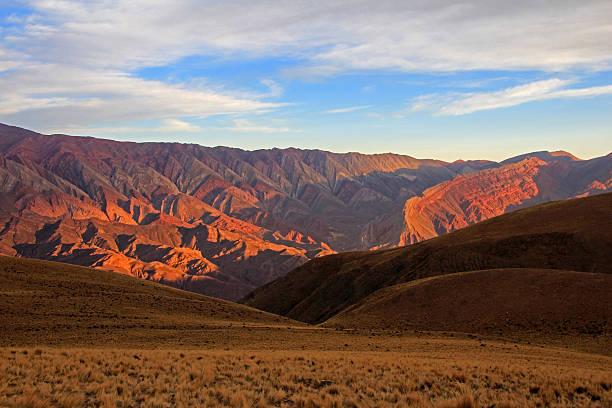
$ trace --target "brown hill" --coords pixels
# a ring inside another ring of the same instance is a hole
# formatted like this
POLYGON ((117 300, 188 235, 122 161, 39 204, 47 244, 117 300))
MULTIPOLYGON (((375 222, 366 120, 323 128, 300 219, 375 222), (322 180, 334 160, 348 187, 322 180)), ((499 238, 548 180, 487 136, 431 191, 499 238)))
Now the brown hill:
POLYGON ((53 262, 0 256, 0 345, 29 344, 33 341, 40 344, 110 344, 127 339, 154 338, 159 342, 155 347, 162 345, 164 337, 187 335, 195 330, 197 338, 223 327, 289 326, 303 326, 297 322, 231 302, 179 290, 163 285, 111 272, 53 262))
POLYGON ((107 272, 49 262, 0 257, 0 365, 3 371, 0 386, 0 407, 211 406, 243 407, 260 406, 436 406, 443 407, 576 405, 581 406, 604 406, 612 400, 609 349, 599 349, 593 344, 579 344, 583 352, 486 340, 486 344, 462 335, 453 338, 438 334, 417 334, 400 336, 387 332, 366 333, 310 327, 238 305, 107 272))
POLYGON ((381 288, 428 277, 459 272, 501 268, 555 269, 599 273, 612 273, 612 193, 590 197, 549 203, 509 213, 418 244, 394 249, 369 252, 349 252, 316 259, 294 270, 285 276, 252 292, 243 300, 245 304, 303 321, 314 323, 323 322, 381 288))
POLYGON ((339 313, 323 324, 328 327, 400 330, 424 330, 490 334, 511 337, 590 334, 608 336, 612 333, 612 275, 608 274, 535 269, 498 269, 443 275, 390 286, 379 290, 339 313))

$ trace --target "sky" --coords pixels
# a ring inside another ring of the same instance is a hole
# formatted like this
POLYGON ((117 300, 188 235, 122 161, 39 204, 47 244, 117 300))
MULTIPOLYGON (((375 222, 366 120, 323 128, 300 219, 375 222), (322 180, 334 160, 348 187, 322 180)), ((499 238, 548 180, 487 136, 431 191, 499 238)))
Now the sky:
POLYGON ((234 0, 215 1, 189 0, 45 0, 23 1, 0 0, 0 122, 48 133, 88 135, 119 140, 180 142, 214 146, 222 145, 250 149, 292 147, 370 153, 395 152, 420 158, 501 160, 522 153, 541 150, 566 150, 584 159, 612 153, 612 1, 566 0, 463 1, 445 0, 368 1, 234 0))

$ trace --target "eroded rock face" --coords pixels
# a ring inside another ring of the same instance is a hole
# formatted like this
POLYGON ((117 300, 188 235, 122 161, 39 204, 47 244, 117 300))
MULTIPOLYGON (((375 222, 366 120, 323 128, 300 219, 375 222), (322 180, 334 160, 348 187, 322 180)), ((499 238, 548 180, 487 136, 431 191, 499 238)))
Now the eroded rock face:
POLYGON ((158 281, 206 294, 231 299, 238 299, 254 288, 280 276, 310 259, 350 248, 360 247, 357 237, 364 226, 375 216, 401 206, 406 198, 456 174, 442 162, 389 154, 385 155, 337 154, 320 151, 304 151, 296 149, 249 151, 227 148, 210 148, 194 145, 159 143, 139 144, 61 135, 43 135, 2 124, 0 133, 0 253, 59 261, 103 268, 158 281))
POLYGON ((612 185, 612 159, 608 156, 588 161, 579 161, 571 156, 562 155, 556 152, 545 161, 535 156, 527 156, 516 162, 512 161, 498 168, 486 170, 456 177, 426 190, 422 195, 407 200, 403 209, 402 230, 397 245, 406 245, 432 238, 514 210, 550 201, 587 196, 608 191, 612 185))
POLYGON ((280 149, 249 151, 224 147, 211 148, 177 143, 131 143, 62 135, 44 135, 0 124, 0 253, 67 262, 115 270, 214 296, 237 300, 254 288, 276 278, 312 258, 348 250, 381 248, 416 242, 519 207, 554 199, 603 192, 611 188, 610 156, 583 162, 563 153, 537 152, 525 158, 510 159, 506 165, 488 161, 460 161, 448 163, 393 154, 367 155, 355 153, 339 154, 316 150, 280 149))
POLYGON ((219 297, 236 299, 254 288, 280 276, 287 271, 314 257, 333 252, 324 244, 318 243, 310 244, 278 239, 265 240, 257 233, 231 231, 204 224, 182 226, 178 223, 154 223, 146 225, 132 225, 95 219, 77 220, 67 218, 51 221, 46 217, 28 214, 26 226, 21 220, 10 219, 4 237, 19 230, 22 239, 15 237, 13 248, 16 255, 97 267, 170 284, 181 288, 219 297))

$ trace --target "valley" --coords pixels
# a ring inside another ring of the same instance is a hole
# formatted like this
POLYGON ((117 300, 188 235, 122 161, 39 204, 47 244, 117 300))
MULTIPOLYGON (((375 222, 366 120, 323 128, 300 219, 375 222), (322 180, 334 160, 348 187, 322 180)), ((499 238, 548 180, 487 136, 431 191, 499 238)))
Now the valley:
POLYGON ((375 407, 605 407, 612 403, 612 272, 611 155, 585 162, 563 152, 538 152, 498 163, 484 161, 445 163, 395 155, 362 155, 296 150, 247 151, 176 144, 134 144, 59 135, 47 136, 4 126, 1 161, 0 242, 0 257, 0 371, 6 380, 0 386, 0 405, 13 407, 159 407, 182 406, 375 407))

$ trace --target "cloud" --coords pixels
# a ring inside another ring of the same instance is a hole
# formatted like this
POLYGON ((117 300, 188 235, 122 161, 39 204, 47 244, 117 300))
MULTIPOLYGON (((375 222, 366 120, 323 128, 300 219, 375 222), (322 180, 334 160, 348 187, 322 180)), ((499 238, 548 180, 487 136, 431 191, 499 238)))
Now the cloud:
POLYGON ((176 119, 167 119, 163 121, 163 126, 159 128, 161 131, 168 132, 201 132, 203 129, 199 126, 191 124, 187 122, 176 119))
POLYGON ((282 96, 283 91, 277 83, 266 80, 269 92, 237 91, 215 85, 215 77, 199 85, 148 80, 138 77, 139 69, 169 65, 193 55, 206 56, 228 60, 245 60, 258 57, 282 57, 286 62, 284 73, 288 77, 329 76, 357 71, 452 72, 464 70, 541 70, 545 71, 606 70, 612 68, 612 2, 607 0, 559 1, 552 2, 468 0, 397 1, 393 0, 332 0, 321 2, 302 0, 283 2, 272 0, 239 0, 228 2, 189 0, 115 0, 111 1, 61 0, 31 0, 24 3, 32 12, 23 18, 12 18, 10 30, 0 31, 0 111, 4 119, 22 124, 61 127, 119 124, 126 121, 180 119, 214 115, 261 112, 284 106, 264 101, 282 96))
POLYGON ((202 127, 177 119, 168 119, 161 121, 160 126, 112 126, 90 127, 65 127, 60 130, 52 128, 48 128, 41 130, 45 133, 51 134, 58 133, 66 133, 74 135, 100 136, 111 135, 123 135, 139 133, 149 134, 154 133, 174 134, 181 133, 201 133, 205 131, 202 127))
POLYGON ((323 111, 322 113, 325 114, 332 114, 345 113, 360 110, 366 109, 371 107, 371 105, 364 105, 360 106, 356 106, 341 108, 323 111))
POLYGON ((544 100, 568 98, 592 97, 612 94, 612 85, 599 86, 583 88, 568 88, 574 81, 554 78, 546 80, 537 81, 497 91, 477 93, 460 93, 440 95, 435 94, 422 96, 416 99, 409 111, 413 112, 420 111, 433 111, 435 115, 462 115, 484 110, 496 109, 515 106, 525 103, 544 100))
POLYGON ((283 94, 284 90, 282 86, 277 82, 273 80, 269 79, 264 79, 260 81, 261 83, 262 84, 268 88, 268 92, 261 95, 259 95, 263 98, 274 98, 279 97, 283 94))
POLYGON ((0 89, 6 90, 0 97, 0 114, 7 120, 17 122, 26 121, 39 127, 70 127, 97 124, 109 124, 145 120, 158 120, 191 117, 201 118, 221 114, 234 114, 266 111, 283 105, 264 102, 246 96, 242 97, 213 89, 197 87, 191 84, 170 84, 158 81, 141 79, 122 72, 76 68, 60 65, 44 64, 30 66, 0 76, 0 89))
MULTIPOLYGON (((193 80, 189 82, 173 83, 141 78, 134 71, 140 68, 160 65, 200 52, 220 53, 218 48, 214 50, 197 38, 211 38, 210 32, 197 21, 208 8, 193 2, 181 2, 159 1, 154 8, 149 1, 88 2, 65 0, 37 0, 28 2, 34 13, 24 18, 12 19, 12 23, 22 23, 0 38, 0 109, 3 121, 35 127, 62 130, 105 126, 107 132, 121 128, 120 123, 146 120, 161 121, 177 118, 200 118, 217 115, 266 112, 285 105, 263 100, 279 97, 283 91, 279 84, 271 80, 261 81, 269 90, 263 94, 247 90, 239 91, 220 86, 209 80, 193 80)), ((224 7, 223 12, 228 14, 233 11, 224 7)), ((216 25, 221 29, 223 24, 220 20, 216 25)))
POLYGON ((279 126, 277 127, 258 124, 246 119, 235 119, 231 121, 232 126, 216 127, 205 127, 177 119, 166 119, 159 122, 159 125, 143 126, 84 126, 64 127, 59 129, 51 127, 43 128, 42 132, 50 134, 57 133, 66 133, 76 135, 99 136, 99 137, 124 135, 145 134, 149 135, 154 134, 174 135, 183 134, 206 134, 206 133, 220 130, 225 131, 251 133, 300 133, 303 131, 279 126))
POLYGON ((556 71, 574 69, 609 69, 612 61, 612 44, 606 40, 612 33, 609 22, 612 15, 612 6, 606 1, 586 1, 579 5, 570 1, 557 1, 552 10, 549 2, 460 1, 404 2, 381 1, 352 4, 343 16, 333 21, 335 39, 329 48, 313 55, 309 60, 310 66, 297 68, 302 75, 327 75, 353 70, 392 70, 406 72, 445 72, 463 70, 533 70, 556 71))
POLYGON ((0 74, 6 71, 12 70, 18 68, 22 64, 21 60, 23 57, 18 53, 14 51, 5 49, 0 45, 0 74))
POLYGON ((288 56, 306 63, 296 69, 309 69, 322 75, 353 69, 389 69, 405 71, 449 71, 465 69, 532 69, 557 70, 583 66, 593 69, 609 68, 612 58, 611 27, 612 5, 608 0, 556 1, 553 8, 549 2, 471 0, 467 1, 435 0, 427 2, 398 2, 394 0, 330 0, 322 3, 298 0, 287 3, 270 0, 240 0, 229 2, 218 2, 191 0, 158 0, 153 4, 144 0, 105 1, 99 2, 68 0, 35 0, 29 2, 35 14, 24 27, 23 35, 9 43, 46 62, 129 69, 165 64, 189 55, 288 56))
POLYGON ((216 128, 220 130, 225 130, 237 132, 262 133, 301 133, 301 130, 294 129, 287 127, 276 127, 264 125, 255 124, 251 121, 246 119, 235 119, 232 126, 216 128))

